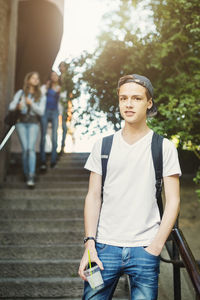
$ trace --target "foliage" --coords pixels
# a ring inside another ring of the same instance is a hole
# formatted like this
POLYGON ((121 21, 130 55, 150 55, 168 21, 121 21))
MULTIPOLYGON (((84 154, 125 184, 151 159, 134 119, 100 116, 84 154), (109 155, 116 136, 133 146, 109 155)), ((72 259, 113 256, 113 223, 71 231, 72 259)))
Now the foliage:
POLYGON ((68 95, 72 94, 71 97, 72 99, 80 96, 80 92, 74 78, 75 78, 76 74, 75 67, 75 65, 73 61, 69 64, 66 64, 67 67, 65 72, 62 77, 61 92, 66 91, 68 95))
POLYGON ((198 146, 199 140, 199 134, 200 118, 199 109, 200 99, 198 90, 200 86, 200 55, 199 57, 200 17, 197 15, 200 8, 200 2, 196 0, 184 1, 186 0, 179 0, 175 1, 169 0, 165 2, 152 1, 151 6, 154 12, 154 22, 156 26, 156 33, 154 37, 154 54, 152 62, 152 66, 156 71, 160 75, 153 79, 156 89, 157 101, 159 108, 159 126, 166 130, 168 136, 175 134, 179 135, 181 146, 191 140, 193 146, 198 146))
POLYGON ((76 73, 75 69, 75 65, 73 61, 69 64, 66 63, 66 69, 64 73, 63 75, 62 73, 61 84, 61 93, 60 102, 61 102, 64 109, 64 111, 67 118, 67 113, 70 107, 69 102, 70 101, 79 97, 80 95, 80 91, 78 87, 77 83, 75 80, 76 73), (67 92, 67 96, 66 98, 66 93, 64 92, 67 92))
MULTIPOLYGON (((200 17, 200 2, 196 0, 184 1, 186 0, 179 0, 175 1, 170 0, 163 2, 151 1, 151 5, 154 12, 154 22, 156 26, 157 33, 154 37, 155 41, 155 50, 156 55, 154 56, 153 63, 159 72, 159 77, 155 79, 156 92, 159 111, 158 119, 152 120, 151 125, 155 126, 169 137, 176 135, 179 140, 179 145, 183 148, 194 152, 196 156, 200 159, 200 96, 199 92, 200 84, 200 17)), ((198 171, 194 180, 198 185, 200 182, 200 172, 198 171)), ((199 197, 200 195, 200 190, 196 190, 199 197)))
MULTIPOLYGON (((197 172, 195 179, 194 177, 194 182, 199 185, 200 183, 200 168, 197 172)), ((200 201, 200 189, 199 187, 196 191, 197 194, 200 201)))
POLYGON ((144 75, 150 78, 155 88, 155 99, 158 109, 158 113, 157 117, 149 120, 149 124, 153 129, 169 138, 176 136, 179 140, 179 146, 188 150, 193 151, 200 159, 200 109, 200 97, 199 93, 200 81, 200 0, 156 0, 142 1, 120 0, 119 9, 112 14, 107 15, 108 23, 108 28, 99 36, 99 46, 93 54, 85 54, 80 60, 85 69, 82 79, 86 84, 87 90, 90 95, 90 100, 87 108, 89 113, 93 111, 102 111, 106 113, 107 120, 113 123, 116 129, 120 127, 120 118, 118 110, 118 103, 116 89, 118 78, 124 75, 136 73, 144 75), (149 27, 153 23, 155 29, 148 32, 144 35, 138 26, 133 21, 132 13, 136 6, 138 7, 142 5, 152 12, 152 17, 148 17, 149 27))
POLYGON ((191 150, 198 151, 199 140, 200 116, 199 112, 200 96, 199 98, 200 66, 199 45, 200 29, 199 25, 200 19, 198 12, 200 8, 200 2, 197 0, 176 0, 158 1, 152 0, 149 5, 154 14, 153 19, 156 29, 154 33, 149 33, 142 37, 138 28, 131 28, 130 23, 131 21, 130 8, 132 1, 121 1, 121 5, 119 9, 116 13, 117 17, 111 19, 109 32, 103 32, 99 39, 99 47, 93 55, 86 55, 82 61, 85 62, 86 71, 84 73, 82 78, 87 84, 88 91, 91 95, 89 105, 107 113, 107 119, 117 125, 120 120, 118 112, 118 107, 116 89, 118 79, 124 74, 139 73, 151 78, 152 82, 155 87, 155 102, 157 103, 159 113, 157 118, 150 120, 150 125, 166 136, 178 135, 181 147, 191 141, 192 145, 191 150))
POLYGON ((116 128, 120 129, 118 125, 119 119, 119 115, 117 102, 117 98, 116 87, 117 81, 120 76, 121 69, 121 65, 124 65, 126 62, 126 52, 127 50, 123 43, 119 41, 115 41, 109 40, 104 48, 104 50, 96 59, 95 64, 87 68, 83 75, 82 80, 87 81, 88 83, 87 90, 90 95, 90 98, 88 104, 88 110, 90 106, 93 109, 106 112, 107 120, 112 122, 116 128))

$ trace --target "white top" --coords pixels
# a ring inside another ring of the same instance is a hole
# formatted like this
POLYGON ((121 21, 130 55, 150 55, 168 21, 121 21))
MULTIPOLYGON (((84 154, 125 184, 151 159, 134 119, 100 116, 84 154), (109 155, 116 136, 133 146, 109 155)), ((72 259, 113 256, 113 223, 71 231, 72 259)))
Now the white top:
MULTIPOLYGON (((151 150, 151 144, 153 132, 152 130, 146 135, 138 141, 132 145, 127 144, 122 137, 122 129, 114 134, 113 142, 107 168, 107 173, 104 186, 103 197, 103 201, 97 231, 97 241, 103 243, 116 246, 129 247, 148 246, 152 241, 158 230, 160 222, 160 216, 157 204, 155 182, 155 174, 151 150)), ((173 143, 167 139, 163 140, 163 177, 177 174, 181 175, 180 165, 178 159, 177 151, 173 143)), ((102 138, 96 142, 90 155, 86 163, 85 168, 102 176, 101 159, 101 150, 102 138)))
MULTIPOLYGON (((32 100, 33 101, 30 109, 30 115, 37 115, 42 116, 44 113, 46 105, 46 96, 42 94, 39 100, 36 102, 31 94, 29 94, 29 96, 32 100)), ((17 91, 12 101, 9 105, 9 110, 11 111, 15 110, 19 102, 19 100, 22 105, 21 113, 24 114, 26 114, 28 110, 28 107, 25 100, 25 96, 22 89, 18 91, 17 91)))

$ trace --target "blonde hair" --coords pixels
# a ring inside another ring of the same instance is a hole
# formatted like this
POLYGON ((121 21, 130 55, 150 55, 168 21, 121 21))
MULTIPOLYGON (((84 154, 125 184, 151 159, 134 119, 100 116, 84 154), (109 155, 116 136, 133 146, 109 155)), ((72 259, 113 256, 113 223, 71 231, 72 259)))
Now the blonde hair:
POLYGON ((39 101, 39 100, 41 96, 40 82, 39 73, 34 71, 32 72, 27 73, 24 79, 24 81, 23 90, 26 97, 28 96, 30 87, 29 81, 31 77, 35 74, 37 74, 39 79, 39 81, 38 85, 34 87, 34 94, 33 94, 35 102, 39 101))

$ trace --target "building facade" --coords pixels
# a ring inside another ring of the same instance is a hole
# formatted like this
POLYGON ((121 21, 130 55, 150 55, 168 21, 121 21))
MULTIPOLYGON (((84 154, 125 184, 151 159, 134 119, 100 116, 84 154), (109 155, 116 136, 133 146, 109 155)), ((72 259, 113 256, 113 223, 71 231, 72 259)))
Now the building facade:
MULTIPOLYGON (((63 31, 63 20, 64 0, 55 1, 45 0, 0 0, 0 18, 1 22, 0 27, 0 99, 1 103, 0 108, 0 140, 2 140, 5 134, 8 129, 4 123, 5 114, 7 113, 8 105, 12 98, 15 91, 22 87, 24 77, 26 73, 34 70, 39 72, 43 81, 45 81, 51 69, 57 54, 59 50, 63 31)), ((0 185, 2 185, 4 180, 9 159, 9 142, 0 152, 0 185)))

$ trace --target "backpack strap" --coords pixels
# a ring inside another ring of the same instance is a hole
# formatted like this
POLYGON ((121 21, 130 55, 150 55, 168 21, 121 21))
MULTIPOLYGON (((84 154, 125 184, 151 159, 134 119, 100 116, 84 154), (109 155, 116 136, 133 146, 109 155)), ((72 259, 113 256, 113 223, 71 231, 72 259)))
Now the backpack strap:
POLYGON ((107 165, 111 149, 114 135, 112 135, 104 137, 102 141, 101 154, 102 173, 102 193, 102 199, 103 197, 103 189, 107 172, 107 165))
POLYGON ((160 216, 162 219, 163 211, 162 193, 162 189, 163 171, 163 153, 162 149, 163 141, 163 137, 158 134, 154 132, 153 135, 152 139, 151 148, 152 155, 154 168, 155 172, 156 182, 156 197, 159 210, 160 214, 160 216))

